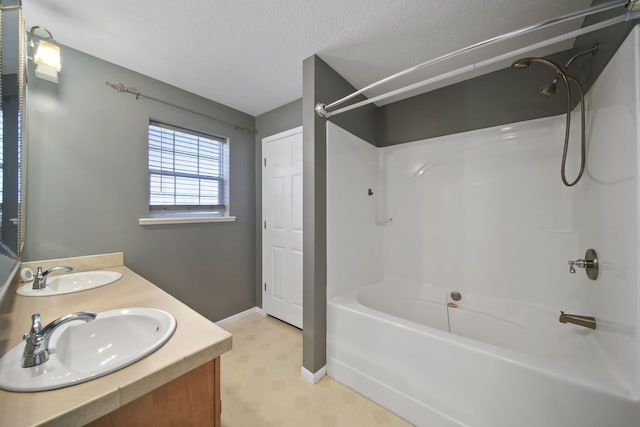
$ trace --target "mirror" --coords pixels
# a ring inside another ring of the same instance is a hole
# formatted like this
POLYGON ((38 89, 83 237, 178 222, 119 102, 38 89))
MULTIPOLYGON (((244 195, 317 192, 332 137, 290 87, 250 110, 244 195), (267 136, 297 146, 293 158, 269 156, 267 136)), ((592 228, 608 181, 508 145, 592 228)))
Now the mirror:
POLYGON ((24 231, 22 216, 22 202, 24 198, 21 191, 22 183, 22 144, 24 120, 25 64, 24 58, 25 34, 20 0, 0 2, 1 37, 2 55, 0 59, 0 68, 2 77, 0 88, 2 102, 0 113, 0 260, 0 294, 2 294, 2 287, 9 279, 18 262, 21 253, 24 231))

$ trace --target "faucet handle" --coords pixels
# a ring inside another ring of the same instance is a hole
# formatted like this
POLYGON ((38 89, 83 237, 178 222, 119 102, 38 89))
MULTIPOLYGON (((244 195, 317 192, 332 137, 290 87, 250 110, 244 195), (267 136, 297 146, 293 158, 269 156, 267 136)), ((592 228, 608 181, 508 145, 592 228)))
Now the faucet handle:
POLYGON ((589 279, 596 280, 598 276, 599 266, 599 261, 598 256, 594 249, 588 249, 585 254, 584 259, 578 259, 574 261, 568 261, 569 267, 569 271, 572 275, 576 273, 576 267, 585 269, 589 279))
POLYGON ((32 289, 38 290, 46 288, 46 281, 49 274, 56 271, 64 271, 69 272, 73 271, 73 268, 69 266, 56 266, 58 267, 53 267, 43 272, 41 267, 38 267, 33 282, 32 289))
POLYGON ((29 332, 23 335, 23 339, 25 340, 32 336, 33 334, 37 334, 41 332, 42 328, 41 319, 40 313, 36 313, 32 315, 32 324, 31 328, 29 332))
POLYGON ((584 260, 585 259, 578 259, 574 261, 568 261, 568 263, 570 267, 569 271, 572 275, 576 273, 576 271, 575 267, 584 268, 588 267, 589 262, 584 260))
POLYGON ((39 313, 36 313, 32 315, 32 321, 31 332, 33 333, 37 333, 41 331, 42 327, 41 321, 41 317, 39 313))

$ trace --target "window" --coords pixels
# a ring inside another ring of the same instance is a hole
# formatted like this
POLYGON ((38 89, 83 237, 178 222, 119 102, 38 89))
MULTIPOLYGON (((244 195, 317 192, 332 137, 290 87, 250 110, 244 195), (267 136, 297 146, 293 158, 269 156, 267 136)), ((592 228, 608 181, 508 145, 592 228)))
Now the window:
POLYGON ((152 213, 177 213, 194 212, 221 216, 227 214, 228 202, 228 145, 226 139, 156 122, 150 121, 148 132, 149 154, 149 208, 152 213))

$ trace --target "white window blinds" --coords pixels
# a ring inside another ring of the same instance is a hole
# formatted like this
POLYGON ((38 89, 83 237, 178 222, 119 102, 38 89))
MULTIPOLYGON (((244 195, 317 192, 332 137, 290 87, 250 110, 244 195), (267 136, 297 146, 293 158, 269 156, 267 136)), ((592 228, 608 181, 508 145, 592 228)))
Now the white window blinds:
POLYGON ((227 152, 225 139, 156 122, 150 121, 148 139, 149 145, 149 172, 150 194, 149 205, 151 210, 192 210, 218 212, 225 212, 225 196, 225 169, 227 162, 225 158, 227 152))

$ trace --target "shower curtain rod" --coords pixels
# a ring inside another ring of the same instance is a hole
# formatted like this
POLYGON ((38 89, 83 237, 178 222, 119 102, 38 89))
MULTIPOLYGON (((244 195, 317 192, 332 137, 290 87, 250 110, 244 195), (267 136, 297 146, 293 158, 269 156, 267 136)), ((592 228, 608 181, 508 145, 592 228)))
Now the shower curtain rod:
MULTIPOLYGON (((396 95, 444 79, 435 77, 439 80, 428 79, 422 82, 409 86, 413 89, 399 89, 334 111, 330 110, 359 95, 369 90, 396 79, 435 64, 481 47, 492 44, 526 34, 530 32, 616 8, 624 5, 631 11, 619 17, 624 19, 605 25, 608 26, 639 17, 639 12, 632 12, 640 9, 640 0, 613 0, 583 10, 566 14, 550 19, 476 43, 440 56, 404 70, 382 79, 371 84, 329 104, 319 103, 315 106, 316 113, 321 117, 329 118, 334 115, 396 95)), ((451 77, 477 68, 478 63, 485 66, 497 61, 487 60, 465 67, 460 68, 442 76, 451 77)), ((571 38, 572 36, 557 40, 567 34, 550 39, 556 42, 571 38)), ((588 27, 592 30, 580 33, 584 34, 605 27, 595 28, 596 24, 588 27)), ((501 58, 510 56, 512 52, 497 57, 501 58)), ((543 42, 534 45, 540 47, 545 46, 551 43, 540 46, 543 42)), ((618 19, 614 18, 604 22, 608 22, 618 19)), ((566 34, 576 33, 575 31, 566 34)))
POLYGON ((197 111, 171 103, 167 101, 146 95, 135 89, 128 87, 121 83, 115 83, 107 81, 105 84, 120 93, 127 93, 135 95, 136 99, 145 98, 157 102, 198 115, 235 128, 237 130, 241 130, 250 133, 257 133, 254 129, 249 128, 248 126, 240 125, 222 120, 197 111))

